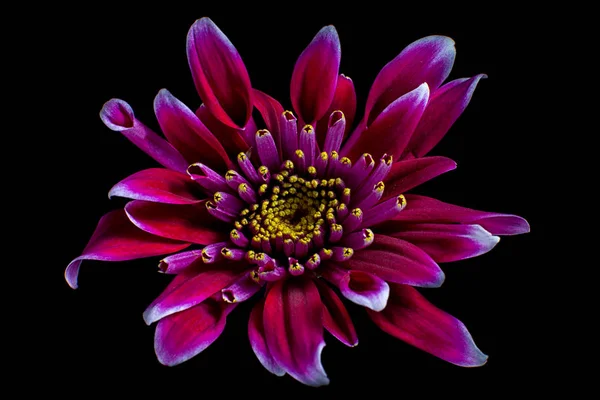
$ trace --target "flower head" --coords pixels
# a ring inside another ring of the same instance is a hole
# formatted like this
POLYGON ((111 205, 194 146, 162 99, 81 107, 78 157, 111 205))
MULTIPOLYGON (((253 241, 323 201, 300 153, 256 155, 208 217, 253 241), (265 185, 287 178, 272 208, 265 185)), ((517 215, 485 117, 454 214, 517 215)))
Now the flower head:
POLYGON ((329 383, 320 361, 324 329, 348 346, 358 345, 357 334, 340 297, 365 307, 373 321, 386 332, 447 361, 462 366, 484 365, 487 358, 475 345, 464 324, 430 304, 414 287, 439 287, 445 278, 438 264, 484 254, 497 244, 500 236, 528 232, 527 221, 514 215, 477 211, 406 192, 457 166, 445 157, 425 157, 465 109, 482 75, 445 82, 455 58, 454 42, 447 37, 429 36, 411 44, 381 70, 368 95, 364 116, 352 131, 357 101, 352 80, 339 72, 341 50, 338 35, 332 25, 322 29, 299 57, 291 77, 291 103, 295 112, 285 110, 278 101, 253 87, 238 51, 209 18, 202 18, 189 29, 187 51, 194 82, 203 103, 195 113, 163 88, 154 100, 155 113, 166 140, 137 120, 129 104, 116 98, 107 102, 101 112, 102 121, 112 130, 119 131, 164 167, 143 170, 114 185, 109 195, 132 199, 123 209, 104 215, 82 255, 69 264, 64 276, 74 289, 82 259, 120 261, 171 253, 158 264, 162 273, 176 275, 161 295, 143 312, 147 324, 157 323, 154 348, 161 364, 176 365, 198 354, 216 340, 224 328, 227 315, 242 301, 259 298, 250 316, 248 332, 253 350, 264 367, 276 375, 288 374, 306 385, 318 386, 329 383), (261 113, 261 121, 251 117, 254 107, 261 113))

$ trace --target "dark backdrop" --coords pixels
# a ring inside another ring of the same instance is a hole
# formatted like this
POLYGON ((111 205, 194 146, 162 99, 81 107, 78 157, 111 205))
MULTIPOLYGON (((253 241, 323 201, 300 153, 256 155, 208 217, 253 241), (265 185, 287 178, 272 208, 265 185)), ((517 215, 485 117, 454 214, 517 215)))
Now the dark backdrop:
POLYGON ((196 6, 171 8, 169 3, 137 9, 108 5, 89 11, 75 8, 60 10, 37 39, 49 38, 42 49, 47 68, 42 73, 53 85, 44 108, 52 112, 48 137, 49 168, 40 181, 48 199, 45 261, 38 265, 48 276, 43 283, 42 310, 34 319, 40 333, 35 357, 40 379, 46 374, 63 378, 44 380, 44 386, 58 392, 85 395, 101 390, 143 392, 184 391, 197 398, 266 394, 282 397, 299 394, 327 397, 368 393, 399 398, 405 390, 455 389, 462 393, 492 393, 531 381, 523 366, 536 364, 538 301, 530 290, 542 267, 532 246, 540 241, 542 207, 536 198, 542 190, 538 120, 532 113, 531 80, 535 60, 534 31, 525 29, 525 18, 492 5, 480 10, 427 7, 416 10, 397 4, 398 10, 365 2, 355 9, 348 3, 326 11, 323 6, 280 4, 269 9, 196 6), (247 319, 252 304, 243 304, 229 317, 224 334, 204 353, 181 365, 170 369, 159 364, 153 352, 154 327, 145 326, 141 312, 166 287, 169 277, 156 273, 158 258, 122 263, 83 262, 79 290, 70 290, 62 278, 64 267, 81 252, 101 215, 126 204, 122 199, 107 200, 107 193, 111 186, 131 173, 157 165, 119 134, 106 128, 97 117, 103 103, 114 96, 130 102, 138 118, 158 131, 152 105, 155 94, 164 86, 193 109, 200 105, 187 65, 185 42, 189 26, 201 16, 210 16, 232 41, 244 59, 254 87, 271 94, 289 109, 289 82, 296 58, 323 25, 335 24, 342 43, 341 72, 353 78, 358 93, 358 120, 370 86, 379 70, 413 40, 432 34, 444 34, 456 40, 457 56, 450 80, 485 72, 490 78, 481 82, 467 110, 432 154, 449 156, 458 162, 458 169, 422 186, 417 192, 473 208, 518 214, 530 220, 533 234, 504 238, 492 252, 472 260, 441 265, 447 277, 442 288, 423 292, 435 304, 463 321, 490 362, 484 367, 464 370, 413 348, 379 331, 360 308, 349 305, 359 336, 359 347, 347 348, 328 335, 322 361, 331 380, 331 386, 313 391, 287 377, 273 377, 257 362, 247 339, 247 319))

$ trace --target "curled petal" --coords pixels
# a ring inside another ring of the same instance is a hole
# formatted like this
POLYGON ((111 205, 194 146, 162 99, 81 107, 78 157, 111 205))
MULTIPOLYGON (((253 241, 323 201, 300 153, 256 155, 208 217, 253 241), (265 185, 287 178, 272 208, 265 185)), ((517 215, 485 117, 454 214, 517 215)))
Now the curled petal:
POLYGON ((154 168, 138 172, 126 178, 114 186, 109 193, 109 198, 114 196, 127 198, 131 199, 170 204, 192 204, 200 202, 200 198, 204 197, 195 183, 185 174, 161 168, 154 168))
POLYGON ((246 152, 250 147, 251 141, 254 138, 248 138, 247 132, 249 132, 252 136, 256 130, 251 125, 252 120, 250 120, 247 127, 243 129, 233 128, 224 124, 215 117, 207 107, 206 105, 202 104, 196 111, 197 116, 213 135, 217 138, 224 148, 231 159, 233 159, 241 152, 246 152))
POLYGON ((272 134, 277 146, 278 155, 282 156, 282 142, 280 122, 284 110, 280 103, 270 96, 256 89, 253 89, 253 97, 254 105, 262 116, 268 130, 272 134))
MULTIPOLYGON (((345 121, 344 132, 341 132, 341 139, 345 138, 352 126, 356 112, 356 103, 357 101, 355 89, 352 79, 341 73, 338 77, 336 89, 331 105, 323 117, 318 121, 316 129, 317 133, 317 141, 320 149, 324 149, 325 138, 328 130, 328 124, 331 114, 337 111, 341 111, 345 117, 345 121)), ((339 151, 339 148, 334 150, 339 151)))
POLYGON ((327 385, 329 381, 321 364, 321 352, 325 345, 323 338, 323 332, 322 305, 317 288, 311 280, 303 279, 291 279, 289 280, 280 280, 273 284, 267 294, 264 310, 264 327, 267 345, 274 359, 283 370, 299 381, 310 386, 318 386, 327 385))
POLYGON ((180 151, 189 163, 201 162, 218 171, 223 171, 233 166, 228 156, 221 144, 192 111, 166 89, 162 89, 155 98, 154 108, 157 119, 163 132, 173 146, 180 151))
POLYGON ((296 63, 292 76, 290 93, 293 107, 303 122, 312 125, 324 116, 331 104, 335 94, 337 84, 341 54, 341 48, 337 32, 333 26, 326 26, 320 30, 309 45, 300 56, 296 63))
POLYGON ((339 283, 339 287, 342 294, 349 300, 355 303, 376 311, 380 311, 384 309, 387 303, 389 292, 389 286, 385 281, 372 274, 361 271, 351 271, 346 273, 339 283))
POLYGON ((456 162, 446 157, 425 157, 401 161, 394 164, 384 180, 385 184, 385 191, 383 197, 384 199, 402 194, 409 190, 422 184, 444 173, 456 169, 456 162))
POLYGON ((226 317, 236 305, 220 303, 210 300, 203 303, 182 312, 171 315, 161 320, 156 327, 155 338, 155 352, 160 363, 169 366, 173 366, 188 360, 203 351, 219 337, 225 327, 226 317))
POLYGON ((433 93, 448 76, 452 68, 456 53, 453 39, 443 36, 428 36, 414 42, 408 46, 382 69, 376 78, 371 88, 367 101, 365 114, 368 126, 374 121, 385 108, 398 98, 411 91, 424 82, 426 82, 433 93))
POLYGON ((424 287, 440 287, 444 280, 444 273, 430 256, 418 247, 403 240, 375 233, 375 240, 369 248, 357 252, 347 264, 347 268, 371 273, 386 281, 424 287))
POLYGON ((159 266, 160 271, 166 274, 179 274, 183 272, 187 271, 193 268, 201 262, 202 250, 193 250, 189 251, 183 252, 170 256, 166 257, 160 261, 159 266))
POLYGON ((103 123, 111 130, 120 132, 140 149, 166 168, 183 173, 185 172, 189 163, 185 159, 173 146, 157 134, 135 118, 133 111, 130 105, 124 101, 119 99, 112 99, 105 103, 100 113, 100 117, 103 123))
POLYGON ((278 376, 282 376, 285 375, 285 371, 279 366, 273 357, 267 345, 265 334, 263 319, 264 299, 261 299, 254 307, 251 313, 249 321, 248 332, 250 343, 253 350, 258 359, 265 369, 278 376))
POLYGON ((410 153, 415 157, 421 157, 428 153, 444 136, 453 124, 466 108, 470 101, 476 87, 480 80, 488 76, 481 74, 470 78, 459 79, 448 83, 437 90, 432 97, 408 145, 405 150, 405 156, 410 153))
POLYGON ((147 233, 133 225, 123 210, 117 210, 109 213, 101 218, 90 240, 81 255, 72 261, 65 270, 65 278, 70 287, 74 289, 78 287, 77 281, 79 269, 83 260, 118 261, 123 261, 172 253, 185 249, 189 244, 162 238, 147 233))
POLYGON ((187 205, 176 205, 155 203, 135 200, 126 205, 125 210, 129 218, 134 225, 146 232, 166 238, 187 241, 198 244, 207 244, 226 239, 229 235, 223 231, 218 221, 211 216, 206 209, 205 202, 187 205))
POLYGON ((414 288, 404 285, 390 284, 391 293, 387 308, 380 312, 368 311, 369 316, 385 332, 435 356, 457 365, 467 367, 481 366, 487 362, 487 356, 480 351, 475 344, 470 334, 462 322, 432 305, 414 288))
MULTIPOLYGON (((499 213, 479 211, 442 202, 425 196, 406 194, 407 204, 406 208, 393 219, 405 223, 449 223, 478 224, 494 235, 515 235, 529 232, 530 228, 526 220, 521 217, 514 215, 499 213)), ((394 223, 389 225, 393 227, 394 223)))
POLYGON ((238 52, 229 40, 210 18, 205 17, 196 21, 192 26, 188 34, 187 45, 188 60, 196 88, 203 102, 213 115, 224 124, 234 128, 243 128, 250 119, 252 107, 251 86, 247 70, 238 52))

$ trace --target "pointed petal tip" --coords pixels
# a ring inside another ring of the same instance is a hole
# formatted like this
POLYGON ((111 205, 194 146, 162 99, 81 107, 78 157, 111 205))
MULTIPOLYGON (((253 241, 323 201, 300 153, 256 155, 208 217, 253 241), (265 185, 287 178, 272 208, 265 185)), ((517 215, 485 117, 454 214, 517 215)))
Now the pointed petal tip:
POLYGON ((114 131, 121 131, 132 128, 134 125, 135 119, 133 110, 129 104, 121 99, 113 98, 106 102, 103 106, 99 114, 102 121, 108 128, 114 131))
POLYGON ((80 266, 82 261, 77 259, 70 262, 65 270, 64 275, 66 281, 69 286, 73 289, 78 289, 78 274, 80 266))

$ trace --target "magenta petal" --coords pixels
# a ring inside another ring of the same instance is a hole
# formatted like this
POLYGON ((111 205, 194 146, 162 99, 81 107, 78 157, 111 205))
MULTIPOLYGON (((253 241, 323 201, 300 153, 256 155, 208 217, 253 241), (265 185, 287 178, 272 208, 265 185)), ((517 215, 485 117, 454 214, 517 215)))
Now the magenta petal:
POLYGON ((203 261, 201 260, 202 254, 202 250, 192 250, 190 251, 183 252, 170 256, 166 257, 160 261, 159 266, 160 271, 166 274, 179 274, 188 271, 196 266, 203 261))
POLYGON ((397 161, 404 150, 426 107, 430 94, 428 85, 424 83, 415 89, 405 94, 394 101, 385 109, 381 113, 365 131, 355 131, 342 150, 342 154, 354 160, 364 153, 370 153, 375 159, 379 159, 382 155, 387 154, 393 156, 397 161))
POLYGON ((443 137, 453 124, 466 108, 478 83, 483 78, 487 75, 481 74, 467 79, 467 78, 455 80, 443 86, 433 94, 427 107, 405 151, 405 154, 411 153, 415 157, 421 157, 428 153, 443 137))
POLYGON ((331 104, 335 94, 337 84, 341 54, 341 49, 338 34, 333 26, 326 26, 320 30, 309 45, 300 56, 296 63, 292 76, 290 93, 293 107, 303 122, 312 125, 324 116, 331 104))
POLYGON ((225 171, 233 166, 223 146, 192 111, 166 89, 161 89, 155 99, 154 108, 157 119, 163 132, 169 141, 186 159, 190 164, 200 162, 218 171, 225 171))
POLYGON ((383 195, 383 199, 396 196, 422 184, 444 173, 456 169, 456 162, 446 157, 426 157, 401 161, 394 164, 384 181, 385 185, 385 191, 383 195))
POLYGON ((155 338, 155 352, 160 363, 169 366, 173 366, 188 360, 203 351, 219 337, 225 326, 227 314, 237 305, 226 305, 210 300, 185 311, 171 315, 161 320, 156 327, 155 338))
POLYGON ((418 247, 403 240, 375 233, 375 239, 369 248, 356 252, 352 258, 345 267, 351 270, 358 270, 373 274, 386 281, 422 287, 440 287, 444 280, 444 273, 430 256, 418 247))
POLYGON ((368 311, 369 317, 385 332, 418 348, 456 365, 467 367, 481 366, 486 363, 488 357, 478 349, 464 324, 444 311, 440 310, 427 301, 416 289, 404 285, 390 284, 391 291, 388 306, 381 312, 368 311))
POLYGON ((391 234, 391 236, 405 240, 419 247, 432 257, 437 262, 450 262, 478 256, 491 250, 500 240, 499 236, 495 236, 478 225, 421 224, 409 225, 402 225, 397 233, 391 234))
POLYGON ((452 68, 456 53, 453 40, 443 36, 428 36, 414 42, 408 46, 382 69, 376 78, 371 88, 367 101, 365 114, 368 127, 374 121, 385 108, 398 98, 411 91, 426 81, 432 93, 436 90, 448 76, 452 68))
POLYGON ((207 244, 217 242, 228 238, 228 234, 224 232, 222 224, 208 213, 204 201, 196 204, 184 205, 173 205, 134 200, 126 205, 125 210, 131 221, 139 228, 155 235, 171 239, 182 240, 198 244, 207 244))
POLYGON ((529 232, 530 228, 526 220, 519 216, 507 214, 480 211, 454 205, 424 196, 414 195, 406 194, 407 204, 405 209, 393 219, 405 223, 449 223, 478 224, 494 235, 515 235, 529 232))
POLYGON ((251 86, 247 70, 238 52, 229 40, 210 18, 205 17, 196 21, 189 30, 187 42, 187 55, 194 82, 201 99, 213 115, 224 124, 234 128, 243 128, 250 119, 252 107, 251 86))
POLYGON ((273 374, 280 376, 285 375, 285 371, 279 366, 273 357, 267 345, 265 335, 263 319, 264 299, 261 299, 254 307, 250 315, 248 330, 248 335, 252 349, 263 367, 273 374))
POLYGON ((334 291, 326 284, 321 282, 321 280, 316 281, 323 305, 323 325, 327 331, 347 346, 353 347, 358 345, 358 340, 356 332, 350 316, 342 302, 334 291))
POLYGON ((351 271, 346 273, 339 282, 339 288, 343 296, 355 303, 376 311, 380 311, 384 309, 387 303, 389 294, 389 286, 385 281, 372 274, 362 271, 351 271))
POLYGON ((166 169, 154 168, 138 172, 126 178, 114 186, 109 193, 109 198, 115 196, 138 200, 171 204, 191 204, 198 203, 203 196, 198 187, 188 175, 166 169))
POLYGON ((323 332, 322 305, 317 288, 311 280, 303 279, 291 279, 289 280, 281 280, 273 284, 267 294, 264 310, 264 328, 268 347, 275 360, 286 372, 299 381, 310 386, 321 386, 330 383, 321 364, 321 352, 324 347, 323 332))
MULTIPOLYGON (((341 136, 344 138, 351 128, 353 123, 356 112, 356 107, 357 99, 353 80, 341 73, 338 77, 336 89, 331 105, 326 113, 318 122, 316 127, 317 137, 317 142, 320 149, 324 149, 325 140, 331 115, 334 111, 341 111, 343 114, 346 120, 344 132, 341 136)), ((340 149, 334 149, 337 151, 340 149)))
POLYGON ((103 123, 111 130, 120 132, 140 149, 166 168, 183 173, 185 172, 189 163, 183 157, 173 146, 157 134, 135 118, 133 111, 130 105, 124 101, 119 99, 112 99, 105 103, 100 113, 100 117, 103 123))
POLYGON ((252 120, 249 122, 248 127, 243 130, 237 128, 233 128, 224 124, 215 117, 207 107, 203 104, 196 111, 196 115, 201 121, 223 146, 230 158, 233 159, 241 152, 246 152, 249 148, 251 142, 246 140, 246 131, 253 135, 255 131, 250 125, 252 120))
POLYGON ((65 278, 70 287, 77 288, 77 281, 80 265, 83 260, 118 261, 123 261, 172 253, 182 250, 189 246, 189 243, 183 243, 161 238, 142 231, 132 224, 123 210, 117 210, 104 215, 100 220, 90 240, 81 255, 72 261, 65 270, 65 278))
POLYGON ((254 105, 262 116, 268 130, 272 134, 277 146, 277 151, 281 158, 282 155, 282 141, 281 133, 282 129, 280 125, 281 120, 284 110, 280 103, 270 96, 258 90, 253 89, 253 99, 254 105))
POLYGON ((202 302, 218 291, 231 284, 244 273, 244 269, 236 269, 226 268, 222 263, 215 268, 211 269, 206 268, 191 277, 184 279, 176 285, 171 285, 156 299, 148 306, 143 315, 145 322, 149 325, 167 316, 190 308, 202 302))

